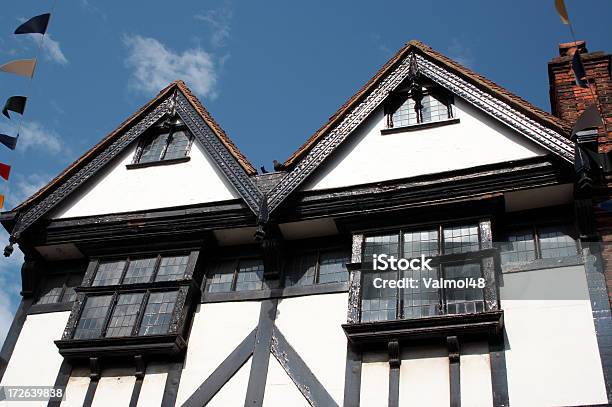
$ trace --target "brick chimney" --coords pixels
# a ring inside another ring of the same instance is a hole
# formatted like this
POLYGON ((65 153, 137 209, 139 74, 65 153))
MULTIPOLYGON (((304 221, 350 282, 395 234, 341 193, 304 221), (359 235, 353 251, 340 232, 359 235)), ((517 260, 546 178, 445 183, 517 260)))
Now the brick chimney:
POLYGON ((612 151, 612 93, 611 70, 611 56, 600 51, 589 53, 586 47, 585 41, 572 42, 559 44, 559 56, 552 59, 548 64, 551 108, 552 114, 568 122, 573 124, 586 107, 594 102, 593 94, 602 111, 602 115, 606 123, 606 131, 601 127, 599 133, 599 153, 607 153, 612 151), (571 67, 571 63, 574 52, 580 52, 583 63, 587 76, 590 89, 582 88, 576 85, 575 78, 571 67))

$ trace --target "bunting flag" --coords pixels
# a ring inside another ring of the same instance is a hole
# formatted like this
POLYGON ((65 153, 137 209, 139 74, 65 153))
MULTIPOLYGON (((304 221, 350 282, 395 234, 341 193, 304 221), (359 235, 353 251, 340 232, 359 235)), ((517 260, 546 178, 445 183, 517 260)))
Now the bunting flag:
POLYGON ((580 53, 577 48, 573 56, 571 66, 572 64, 572 69, 574 73, 576 82, 577 85, 583 88, 588 88, 588 84, 586 80, 586 72, 584 67, 580 55, 580 53))
POLYGON ((4 144, 7 147, 12 150, 15 150, 17 142, 19 135, 15 137, 0 133, 0 143, 4 144))
POLYGON ((0 194, 0 209, 3 208, 4 200, 4 195, 0 194))
POLYGON ((0 67, 0 71, 11 73, 26 77, 33 77, 34 72, 36 64, 36 59, 27 59, 23 60, 17 60, 11 61, 1 66, 0 67))
POLYGON ((555 0, 555 5, 558 13, 563 24, 569 25, 569 19, 567 11, 564 2, 564 0, 555 0))
POLYGON ((586 108, 577 120, 572 129, 572 133, 571 134, 572 138, 579 132, 584 130, 589 129, 597 128, 602 125, 602 120, 598 110, 595 104, 593 104, 586 108))
POLYGON ((34 33, 45 34, 46 32, 50 16, 50 13, 46 13, 41 15, 33 17, 21 25, 15 30, 14 34, 27 34, 34 33))
POLYGON ((3 163, 0 163, 0 177, 1 177, 6 180, 10 179, 9 178, 11 166, 8 165, 3 163))
POLYGON ((26 105, 27 97, 23 96, 12 96, 7 99, 1 113, 7 117, 7 118, 11 118, 7 111, 12 111, 23 115, 26 105))

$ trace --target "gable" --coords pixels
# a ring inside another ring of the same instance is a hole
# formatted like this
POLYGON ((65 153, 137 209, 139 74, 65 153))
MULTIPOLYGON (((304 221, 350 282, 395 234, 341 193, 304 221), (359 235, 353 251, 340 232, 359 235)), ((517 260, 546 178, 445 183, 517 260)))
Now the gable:
POLYGON ((456 170, 497 163, 530 158, 550 153, 476 108, 463 99, 455 97, 453 107, 453 124, 431 123, 433 127, 419 127, 390 134, 381 134, 386 127, 386 117, 381 106, 377 108, 351 135, 340 148, 321 165, 303 185, 302 190, 315 190, 344 187, 456 170))
POLYGON ((194 140, 188 155, 190 161, 168 165, 162 165, 131 169, 127 166, 132 163, 138 142, 136 141, 94 178, 74 192, 72 196, 48 216, 52 218, 66 218, 137 211, 213 202, 235 199, 240 197, 233 187, 216 167, 214 163, 197 140, 194 140))
MULTIPOLYGON (((71 206, 68 202, 75 204, 80 200, 79 195, 72 195, 78 189, 85 193, 94 191, 93 187, 100 182, 99 174, 110 174, 109 170, 123 155, 144 132, 163 118, 174 117, 180 119, 197 141, 208 160, 208 164, 213 163, 218 176, 222 175, 226 182, 222 188, 218 181, 211 181, 215 185, 213 191, 189 196, 189 200, 203 199, 208 200, 231 195, 224 191, 229 184, 254 214, 258 213, 261 203, 262 195, 250 177, 257 172, 181 80, 176 81, 160 92, 158 96, 144 106, 43 188, 12 211, 15 218, 11 233, 11 242, 16 241, 24 230, 41 218, 53 213, 57 216, 80 213, 97 212, 104 209, 90 207, 93 198, 87 198, 82 205, 68 212, 71 206)), ((99 198, 99 192, 111 189, 105 182, 92 196, 99 198)), ((204 159, 199 161, 205 174, 212 174, 204 159)), ((115 180, 121 178, 116 171, 111 178, 115 180)), ((147 190, 149 196, 160 189, 147 190)), ((123 179, 129 185, 133 185, 135 181, 123 179)), ((188 176, 197 178, 199 174, 195 173, 188 176)), ((150 186, 153 181, 147 181, 150 186)))
POLYGON ((290 172, 269 192, 268 205, 269 211, 274 211, 290 195, 311 179, 311 175, 317 171, 319 167, 333 165, 328 162, 362 124, 407 80, 411 82, 423 78, 442 88, 447 92, 461 98, 485 114, 511 129, 525 139, 562 159, 569 165, 574 162, 574 146, 568 137, 568 127, 565 123, 516 96, 492 82, 434 51, 418 41, 411 41, 403 48, 361 89, 350 99, 283 164, 290 172))

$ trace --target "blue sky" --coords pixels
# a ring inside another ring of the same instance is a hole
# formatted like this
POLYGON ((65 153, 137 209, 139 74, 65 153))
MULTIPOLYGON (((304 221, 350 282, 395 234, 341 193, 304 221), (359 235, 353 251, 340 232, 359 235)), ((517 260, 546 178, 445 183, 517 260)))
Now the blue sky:
MULTIPOLYGON (((5 207, 13 207, 44 184, 114 128, 173 79, 184 79, 255 166, 272 169, 272 159, 283 161, 394 54, 408 39, 420 40, 546 110, 550 110, 546 62, 557 54, 557 44, 572 39, 554 10, 554 1, 446 1, 426 2, 404 1, 318 1, 290 2, 182 1, 177 7, 161 1, 138 2, 81 0, 57 1, 33 81, 6 74, 0 76, 1 98, 21 94, 30 96, 17 150, 0 149, 0 160, 13 166, 10 182, 0 186, 0 193, 7 195, 5 207)), ((34 57, 38 38, 11 35, 14 28, 27 18, 51 10, 53 0, 4 2, 0 23, 0 60, 34 57)), ((612 26, 608 23, 612 12, 611 2, 565 0, 578 38, 587 40, 589 50, 612 51, 612 26)), ((19 300, 19 265, 23 258, 18 251, 9 259, 0 259, 0 337, 1 341, 19 300)), ((13 122, 0 117, 0 130, 14 133, 13 122)), ((6 234, 1 235, 0 247, 5 245, 6 234)))

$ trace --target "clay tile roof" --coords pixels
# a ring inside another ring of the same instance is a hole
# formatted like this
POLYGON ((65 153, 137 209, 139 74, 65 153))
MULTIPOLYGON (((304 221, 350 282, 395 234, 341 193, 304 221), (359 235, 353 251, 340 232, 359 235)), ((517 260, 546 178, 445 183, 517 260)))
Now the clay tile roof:
POLYGON ((379 82, 384 76, 398 65, 410 51, 414 50, 424 56, 437 63, 483 90, 492 94, 515 108, 534 120, 562 134, 568 134, 571 127, 568 123, 537 107, 510 92, 504 88, 458 63, 434 50, 425 44, 417 40, 412 40, 407 43, 360 89, 331 116, 329 120, 310 137, 304 144, 285 161, 284 166, 291 167, 307 154, 314 145, 330 131, 333 126, 341 121, 347 113, 365 97, 379 82))
POLYGON ((118 127, 65 169, 45 186, 15 208, 14 210, 23 209, 43 196, 46 192, 51 190, 64 180, 77 171, 98 153, 109 145, 133 122, 144 112, 150 107, 170 93, 176 88, 180 89, 196 110, 219 138, 229 151, 235 158, 248 175, 254 175, 258 172, 230 139, 225 132, 204 107, 197 97, 196 97, 182 80, 178 80, 171 83, 159 92, 157 96, 152 99, 124 121, 118 127))

